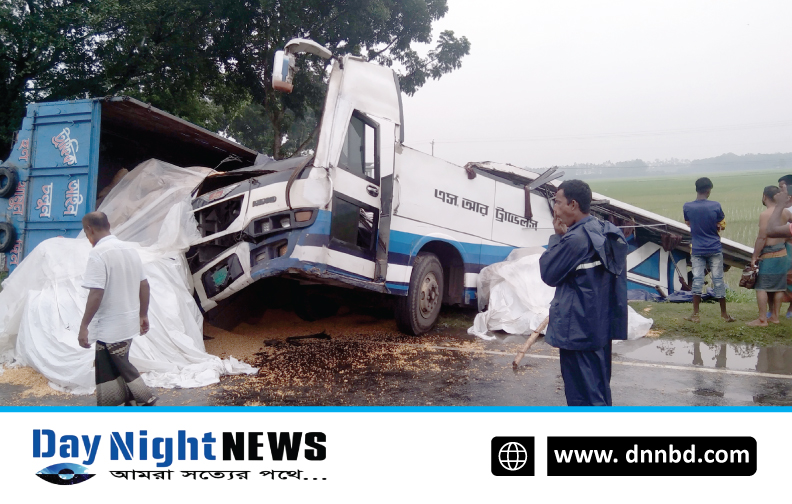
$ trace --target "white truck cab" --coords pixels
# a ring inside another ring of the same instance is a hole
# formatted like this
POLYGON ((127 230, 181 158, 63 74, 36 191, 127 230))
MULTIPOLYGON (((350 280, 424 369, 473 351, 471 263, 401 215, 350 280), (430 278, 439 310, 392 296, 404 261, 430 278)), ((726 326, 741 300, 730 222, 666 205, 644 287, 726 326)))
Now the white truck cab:
MULTIPOLYGON (((515 247, 545 247, 553 231, 551 198, 556 190, 551 178, 510 165, 485 162, 459 166, 404 146, 404 118, 398 77, 392 70, 350 55, 334 59, 314 156, 268 162, 210 177, 196 190, 193 207, 203 238, 192 247, 189 258, 198 300, 205 311, 222 309, 223 302, 259 279, 282 275, 303 282, 346 286, 396 296, 396 320, 401 331, 416 335, 428 331, 435 324, 442 304, 473 304, 476 299, 476 280, 482 267, 504 260, 515 247)), ((665 250, 632 240, 632 261, 640 271, 627 275, 631 287, 654 291, 657 284, 670 293, 681 287, 674 270, 686 266, 688 254, 683 249, 665 250)), ((273 88, 290 92, 295 68, 294 53, 308 51, 329 59, 330 52, 309 40, 295 39, 276 55, 273 88)), ((662 217, 646 213, 652 219, 662 217)))

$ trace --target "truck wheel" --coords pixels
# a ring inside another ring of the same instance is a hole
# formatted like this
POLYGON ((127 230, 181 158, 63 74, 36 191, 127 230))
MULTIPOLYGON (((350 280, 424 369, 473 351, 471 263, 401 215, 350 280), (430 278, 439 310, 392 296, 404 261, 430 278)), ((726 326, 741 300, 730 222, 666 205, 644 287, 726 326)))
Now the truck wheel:
POLYGON ((420 252, 414 262, 407 296, 398 298, 395 309, 395 316, 398 328, 403 332, 412 335, 420 335, 430 330, 436 323, 442 304, 444 288, 443 270, 439 260, 435 254, 424 252, 420 252))
POLYGON ((0 253, 5 253, 12 249, 16 241, 16 232, 14 227, 10 223, 6 222, 0 222, 0 253))
POLYGON ((0 167, 0 198, 7 198, 15 193, 17 185, 17 180, 16 169, 5 167, 0 167))

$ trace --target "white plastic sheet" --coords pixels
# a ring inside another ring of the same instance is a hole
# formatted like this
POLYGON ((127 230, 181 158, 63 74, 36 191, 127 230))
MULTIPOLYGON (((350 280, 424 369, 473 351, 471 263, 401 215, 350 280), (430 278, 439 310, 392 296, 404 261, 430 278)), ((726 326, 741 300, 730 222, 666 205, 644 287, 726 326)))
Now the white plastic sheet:
MULTIPOLYGON (((136 337, 130 351, 130 361, 138 368, 147 384, 157 387, 198 387, 218 382, 222 374, 256 373, 256 369, 231 357, 224 360, 206 353, 203 341, 201 313, 193 299, 191 279, 184 255, 191 242, 200 236, 189 203, 190 193, 211 170, 207 168, 182 168, 151 159, 140 165, 126 176, 107 196, 100 208, 108 215, 113 233, 120 239, 136 243, 151 287, 150 330, 146 335, 136 337)), ((93 366, 94 350, 78 347, 77 337, 88 293, 80 284, 91 246, 82 235, 76 239, 54 238, 43 242, 33 250, 4 282, 0 298, 0 364, 29 365, 44 375, 53 388, 78 394, 92 393, 95 387, 93 366)))
MULTIPOLYGON (((480 272, 477 283, 477 294, 480 311, 486 306, 487 310, 477 314, 472 327, 468 329, 468 333, 487 340, 496 339, 489 331, 502 330, 511 334, 528 334, 537 328, 549 314, 549 307, 556 289, 547 285, 541 279, 539 268, 539 260, 542 249, 514 249, 505 261, 487 266, 480 272)), ((645 336, 653 324, 653 320, 641 316, 628 306, 628 339, 636 339, 645 336)))

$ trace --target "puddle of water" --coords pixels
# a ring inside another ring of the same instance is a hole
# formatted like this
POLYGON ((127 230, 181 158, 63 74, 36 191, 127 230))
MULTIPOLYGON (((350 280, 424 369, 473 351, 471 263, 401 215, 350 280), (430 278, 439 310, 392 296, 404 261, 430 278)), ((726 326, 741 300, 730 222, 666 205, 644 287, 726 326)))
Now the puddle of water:
POLYGON ((630 359, 659 363, 679 365, 688 365, 746 371, 756 371, 766 373, 792 375, 792 347, 786 346, 758 347, 750 345, 723 343, 707 344, 702 341, 654 339, 642 339, 620 342, 614 345, 614 354, 630 359))
POLYGON ((784 396, 780 397, 776 396, 763 394, 760 394, 753 397, 754 402, 758 404, 762 404, 778 406, 792 406, 792 398, 784 396))

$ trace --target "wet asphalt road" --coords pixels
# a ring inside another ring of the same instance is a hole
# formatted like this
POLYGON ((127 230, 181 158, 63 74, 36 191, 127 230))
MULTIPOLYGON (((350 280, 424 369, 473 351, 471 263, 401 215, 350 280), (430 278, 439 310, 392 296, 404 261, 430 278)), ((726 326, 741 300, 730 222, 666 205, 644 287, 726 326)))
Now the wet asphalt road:
MULTIPOLYGON (((410 338, 387 331, 373 331, 369 334, 293 340, 264 340, 253 364, 262 367, 258 376, 224 376, 219 384, 197 389, 159 389, 160 405, 167 406, 301 406, 565 406, 557 352, 540 340, 515 370, 511 363, 525 337, 499 335, 496 340, 487 342, 467 335, 464 330, 445 328, 419 338, 410 338)), ((792 349, 787 347, 758 348, 728 344, 705 345, 701 342, 643 338, 615 344, 612 386, 614 406, 723 406, 792 405, 792 349)), ((0 387, 0 405, 95 405, 93 396, 46 395, 25 395, 25 386, 2 383, 0 387)))

